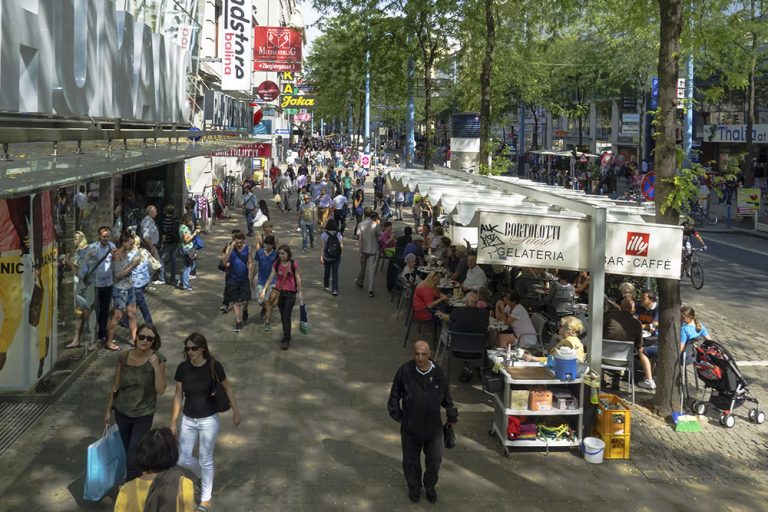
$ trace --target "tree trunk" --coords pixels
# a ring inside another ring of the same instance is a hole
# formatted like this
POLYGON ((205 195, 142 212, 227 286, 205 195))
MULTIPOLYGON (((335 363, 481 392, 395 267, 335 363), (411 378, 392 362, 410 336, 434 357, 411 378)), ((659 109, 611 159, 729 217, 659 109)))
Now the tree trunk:
POLYGON ((424 109, 425 127, 424 162, 424 169, 433 169, 432 158, 432 138, 433 134, 431 125, 432 121, 431 101, 432 81, 431 73, 434 57, 432 53, 425 61, 424 79, 425 99, 424 109))
POLYGON ((578 146, 577 151, 580 151, 583 144, 583 115, 579 114, 577 119, 578 133, 578 146))
POLYGON ((533 105, 529 107, 532 113, 534 122, 533 128, 532 141, 532 147, 535 151, 539 149, 538 142, 538 127, 539 129, 538 123, 539 119, 537 110, 537 106, 533 105))
POLYGON ((359 116, 358 121, 356 126, 357 130, 356 133, 355 148, 356 152, 359 144, 360 146, 361 137, 363 136, 364 116, 365 99, 365 95, 361 93, 360 95, 359 108, 359 116))
MULTIPOLYGON (((659 82, 659 103, 661 110, 661 121, 656 139, 655 158, 656 186, 655 191, 656 223, 677 225, 679 221, 679 212, 670 208, 662 211, 662 207, 673 188, 672 179, 677 173, 677 148, 675 132, 676 126, 676 92, 679 67, 680 43, 682 27, 682 0, 659 0, 660 12, 660 44, 658 70, 659 82)), ((680 335, 680 297, 679 280, 657 279, 659 306, 659 363, 657 369, 657 390, 650 404, 652 411, 665 418, 673 412, 681 412, 680 388, 678 384, 680 373, 679 357, 680 335)))
POLYGON ((495 25, 493 9, 494 0, 484 0, 486 29, 485 40, 485 50, 480 79, 481 102, 480 103, 480 148, 478 158, 478 165, 489 165, 488 161, 491 117, 491 105, 492 85, 491 80, 495 35, 495 25))

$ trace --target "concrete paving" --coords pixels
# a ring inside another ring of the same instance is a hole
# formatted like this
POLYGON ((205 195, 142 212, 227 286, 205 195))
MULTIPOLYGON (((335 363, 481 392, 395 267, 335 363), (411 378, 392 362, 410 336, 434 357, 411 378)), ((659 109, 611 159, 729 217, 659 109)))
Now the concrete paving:
MULTIPOLYGON (((398 425, 387 416, 386 400, 394 371, 410 355, 402 346, 404 328, 385 292, 383 272, 378 273, 374 299, 351 283, 359 267, 356 242, 346 238, 338 298, 323 291, 318 249, 303 256, 294 212, 283 214, 272 211, 280 241, 291 245, 302 270, 312 329, 306 336, 298 332, 298 306, 295 311, 293 343, 289 352, 279 350, 280 326, 267 333, 251 319, 241 333, 235 333, 233 315, 218 312, 224 277, 216 268, 216 257, 230 230, 243 222, 235 216, 218 231, 208 234, 191 294, 162 286, 150 300, 162 336, 170 380, 179 361, 184 337, 195 330, 204 333, 227 371, 241 407, 243 422, 237 430, 232 427, 231 413, 224 413, 215 458, 217 467, 212 511, 371 511, 427 510, 436 507, 423 501, 416 506, 408 501, 402 472, 398 425)), ((473 504, 530 511, 672 510, 763 511, 767 500, 768 425, 756 426, 741 418, 731 431, 720 427, 716 420, 703 421, 703 433, 677 435, 671 427, 638 406, 632 409, 632 460, 590 465, 576 451, 518 452, 504 458, 497 439, 487 436, 492 417, 491 399, 481 391, 479 382, 458 384, 454 371, 453 394, 461 415, 457 427, 458 447, 446 451, 438 487, 440 510, 465 510, 473 504)), ((0 511, 112 510, 114 497, 108 495, 99 504, 81 501, 87 446, 100 436, 105 403, 116 355, 102 351, 90 367, 0 460, 0 511)), ((762 345, 751 332, 739 329, 738 322, 712 316, 708 324, 744 341, 746 346, 762 345)), ((172 380, 167 393, 159 399, 155 425, 168 425, 171 410, 172 380)), ((758 394, 765 397, 766 382, 756 367, 752 371, 758 394)), ((640 391, 638 401, 649 395, 640 391)))

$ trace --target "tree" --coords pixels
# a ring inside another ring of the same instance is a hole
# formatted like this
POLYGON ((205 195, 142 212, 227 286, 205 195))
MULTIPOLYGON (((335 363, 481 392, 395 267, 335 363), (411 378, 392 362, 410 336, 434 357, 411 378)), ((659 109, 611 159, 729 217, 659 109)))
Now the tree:
POLYGON ((485 20, 485 48, 483 60, 482 69, 480 76, 480 89, 481 93, 480 108, 480 138, 479 165, 487 165, 488 159, 488 151, 490 144, 491 105, 492 99, 492 69, 495 39, 494 0, 483 0, 483 9, 485 20))
MULTIPOLYGON (((666 204, 667 197, 674 193, 674 179, 677 175, 680 152, 675 137, 677 103, 676 94, 680 55, 680 45, 683 22, 683 0, 658 0, 660 19, 658 70, 659 84, 658 97, 659 101, 654 168, 657 176, 655 190, 656 222, 671 225, 679 225, 679 210, 666 204)), ((654 412, 665 417, 673 411, 677 411, 680 403, 679 387, 676 383, 680 377, 679 351, 680 343, 680 307, 681 303, 679 281, 671 279, 657 279, 659 306, 659 364, 657 370, 658 385, 651 406, 654 412)))

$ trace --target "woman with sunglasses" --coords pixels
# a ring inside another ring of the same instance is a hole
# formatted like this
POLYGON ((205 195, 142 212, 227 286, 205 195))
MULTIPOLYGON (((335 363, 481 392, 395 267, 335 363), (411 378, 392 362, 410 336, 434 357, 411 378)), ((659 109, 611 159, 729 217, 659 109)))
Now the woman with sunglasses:
POLYGON ((166 358, 159 352, 161 341, 155 326, 144 324, 138 328, 136 347, 119 355, 113 383, 108 398, 105 419, 107 426, 111 423, 114 408, 114 416, 127 456, 127 481, 140 476, 142 472, 136 461, 136 450, 143 435, 151 429, 158 395, 163 394, 166 388, 165 365, 166 358))
MULTIPOLYGON (((292 311, 295 305, 297 294, 300 300, 302 296, 301 292, 302 282, 297 263, 292 258, 292 253, 290 247, 284 244, 278 248, 278 259, 273 266, 267 282, 273 282, 273 279, 278 278, 273 289, 279 291, 279 296, 277 305, 281 315, 281 320, 283 332, 283 337, 280 344, 281 350, 288 350, 291 338, 291 317, 292 311)), ((261 289, 261 298, 263 299, 265 295, 265 289, 261 289)), ((265 325, 265 330, 269 330, 265 325)))
POLYGON ((235 429, 241 421, 238 407, 233 390, 222 365, 212 357, 205 337, 199 333, 191 333, 184 342, 185 360, 178 365, 174 379, 176 383, 171 422, 171 431, 179 438, 180 450, 179 465, 188 468, 201 478, 201 502, 197 510, 207 512, 211 502, 214 474, 214 449, 220 427, 220 419, 211 394, 214 384, 214 371, 230 402, 233 414, 233 422, 235 429), (193 449, 199 437, 198 458, 193 457, 193 449), (179 427, 179 416, 181 420, 179 427))

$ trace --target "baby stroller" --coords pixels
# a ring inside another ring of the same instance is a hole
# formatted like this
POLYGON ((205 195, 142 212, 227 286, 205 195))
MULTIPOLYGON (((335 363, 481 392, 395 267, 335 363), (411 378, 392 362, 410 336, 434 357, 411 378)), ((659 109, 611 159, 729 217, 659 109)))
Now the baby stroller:
POLYGON ((707 340, 693 347, 693 363, 695 372, 706 388, 710 389, 709 403, 698 400, 692 401, 691 408, 695 414, 704 415, 709 404, 721 412, 720 423, 727 428, 732 428, 735 423, 735 417, 732 412, 746 402, 753 402, 756 406, 748 411, 748 420, 761 425, 765 419, 765 414, 759 407, 759 402, 750 392, 748 383, 741 373, 733 357, 722 345, 714 341, 707 340))

